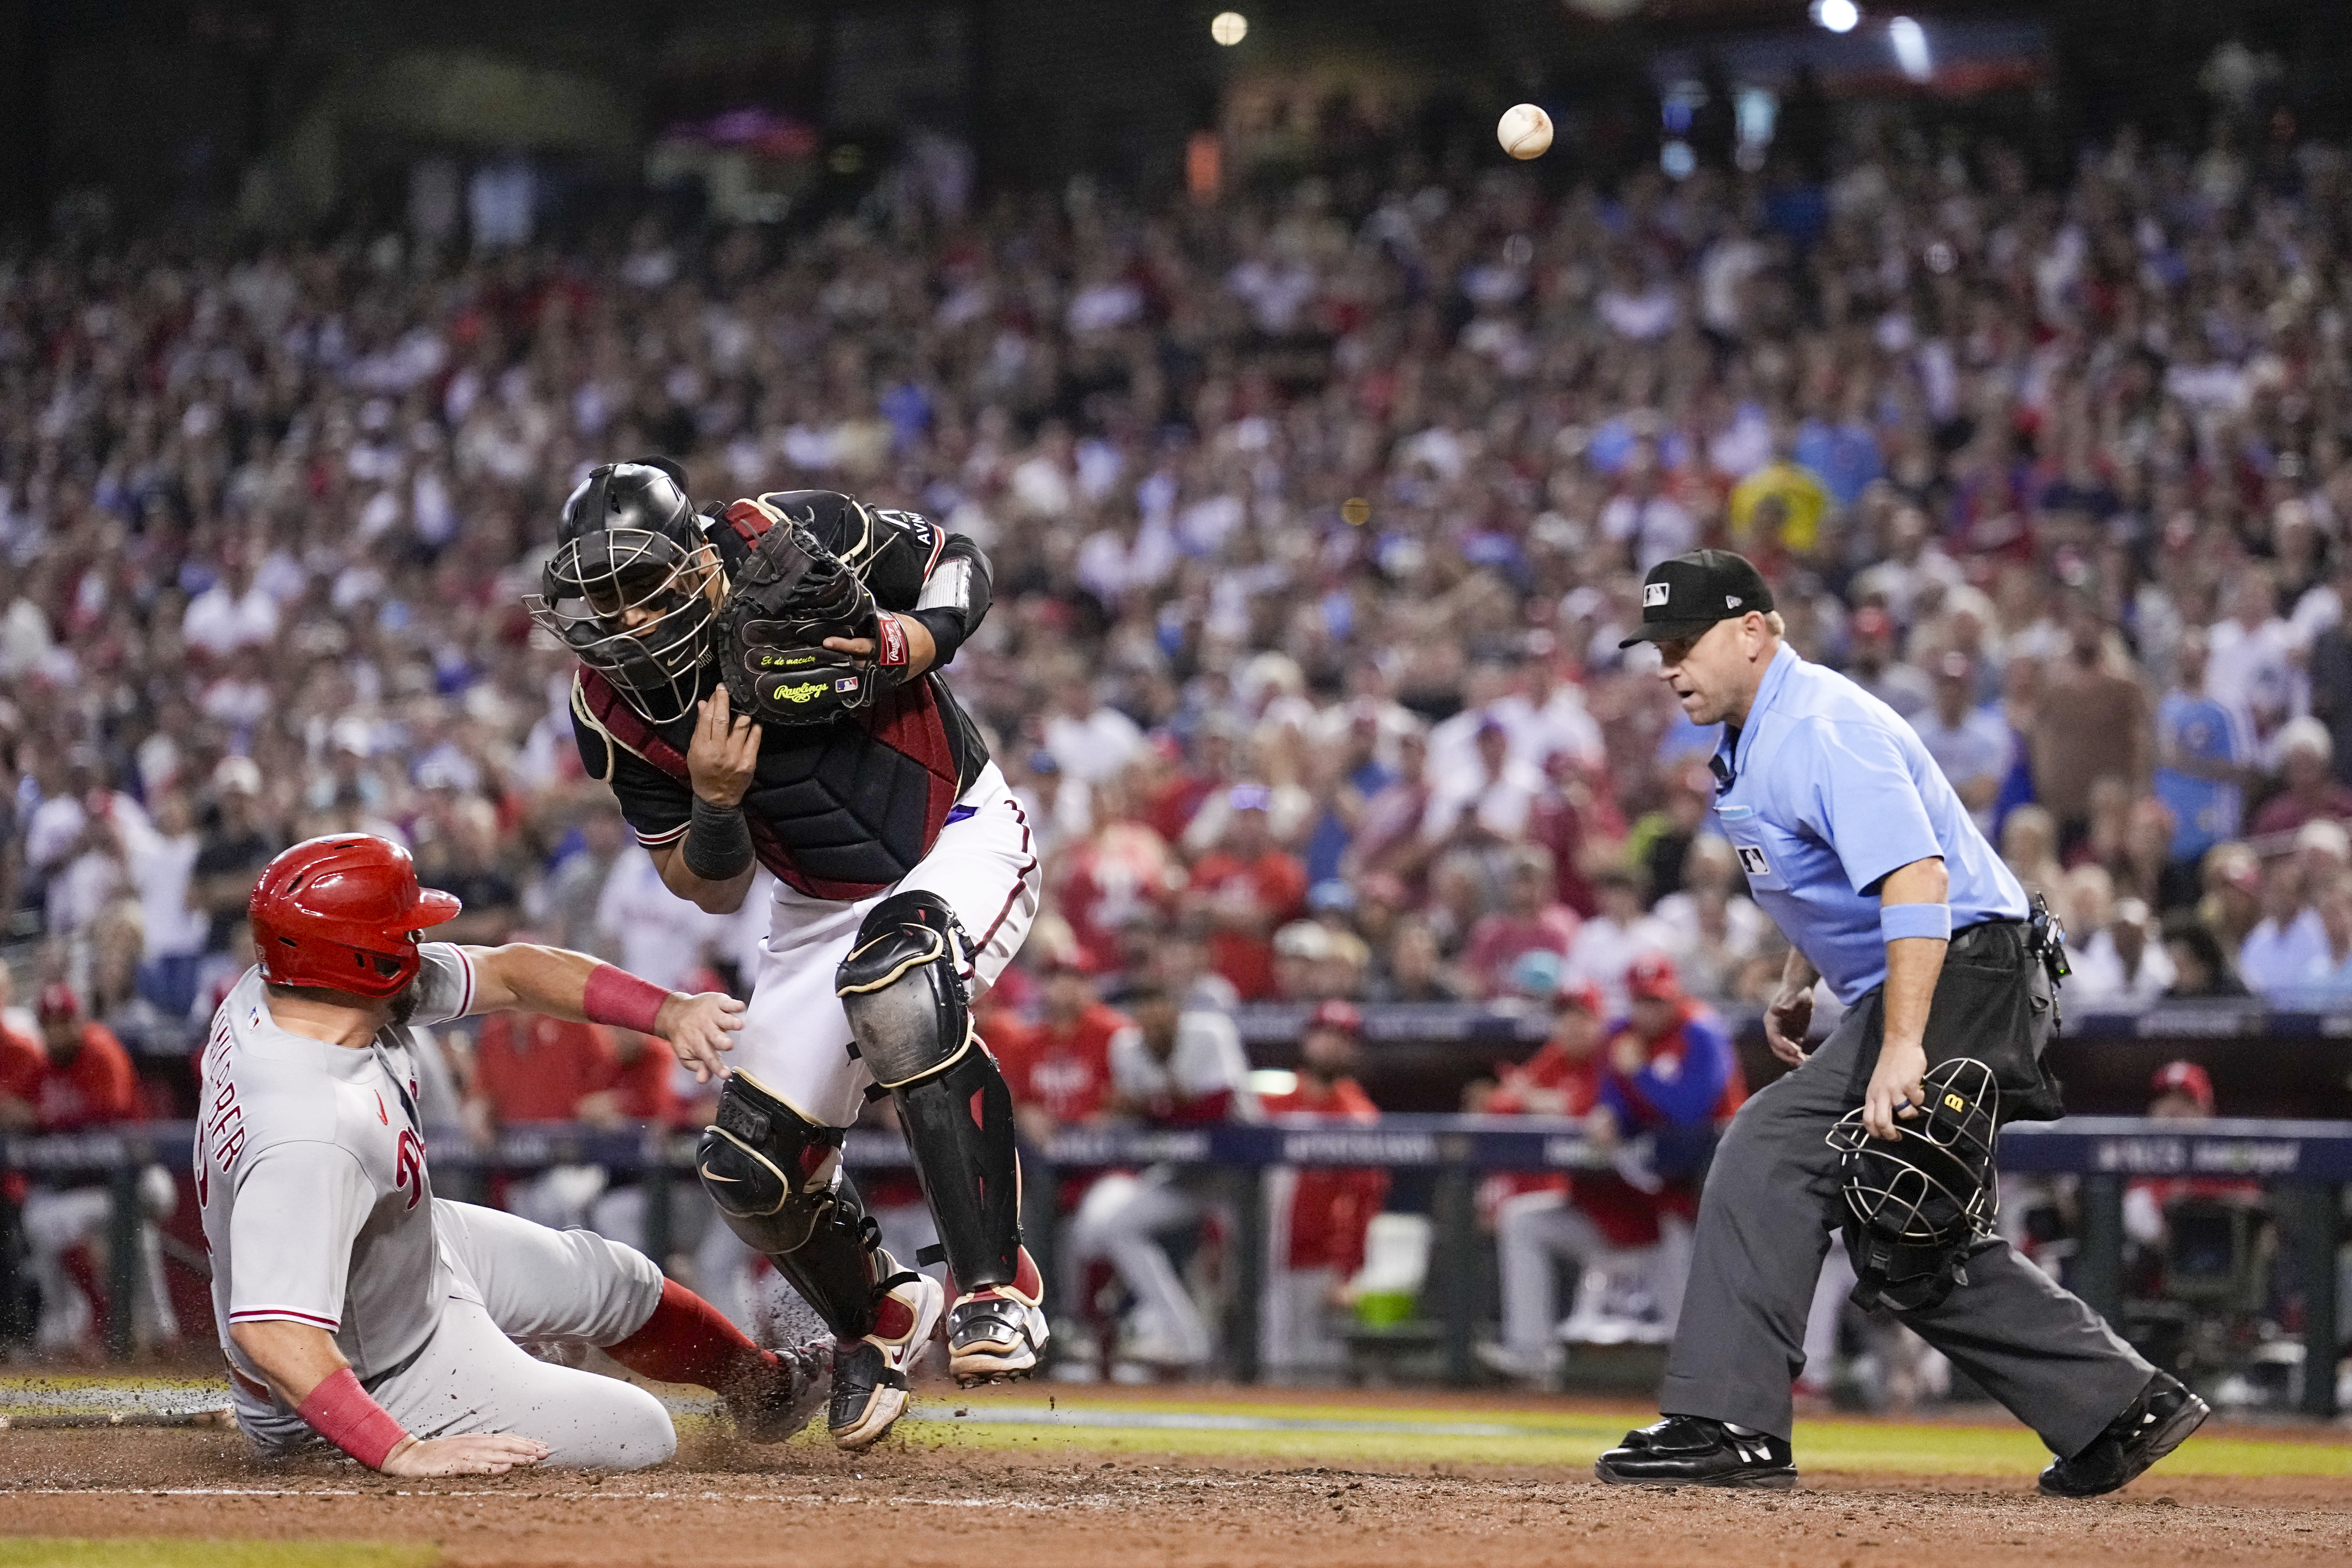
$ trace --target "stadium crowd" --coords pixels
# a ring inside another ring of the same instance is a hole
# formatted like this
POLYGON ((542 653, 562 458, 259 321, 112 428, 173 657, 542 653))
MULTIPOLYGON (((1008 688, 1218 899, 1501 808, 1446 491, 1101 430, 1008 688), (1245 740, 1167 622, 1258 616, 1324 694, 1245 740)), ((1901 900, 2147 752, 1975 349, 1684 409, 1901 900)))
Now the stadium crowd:
MULTIPOLYGON (((1845 668, 1911 721, 2015 868, 2069 922, 2078 1008, 2256 992, 2285 1006, 2352 996, 2352 165, 2318 145, 2180 155, 2118 139, 2051 191, 1996 144, 1965 156, 1894 136, 1850 141, 1822 184, 1713 171, 1558 195, 1517 170, 1380 190, 1319 183, 1141 211, 1089 187, 946 214, 908 200, 810 229, 633 230, 582 245, 442 256, 396 235, 194 258, 146 242, 0 263, 0 892, 41 1016, 12 1021, 0 1124, 71 1126, 90 1102, 39 1089, 76 1058, 41 1047, 81 1027, 135 1063, 146 1112, 187 1114, 191 1037, 247 957, 241 908, 256 870, 296 838, 361 828, 412 845, 425 881, 462 896, 461 942, 536 933, 672 984, 737 975, 765 920, 709 918, 668 896, 572 748, 566 658, 522 614, 562 498, 593 461, 660 451, 687 463, 698 499, 816 486, 919 510, 982 542, 995 566, 995 610, 950 670, 1044 839, 1049 910, 989 1025, 1034 1116, 1244 1114, 1245 1079, 1188 1080, 1171 1062, 1238 1063, 1183 1029, 1241 1004, 1494 1001, 1618 1023, 1663 996, 1691 1016, 1752 1008, 1780 970, 1780 942, 1708 822, 1712 736, 1684 722, 1624 634, 1647 566, 1702 542, 1742 549, 1765 565, 1799 650, 1845 668)), ((520 1026, 453 1048, 448 1120, 696 1115, 635 1043, 589 1031, 578 1070, 551 1080, 520 1026)), ((1477 1103, 1584 1112, 1645 1069, 1644 1047, 1539 1083, 1515 1068, 1477 1103)), ((1353 1269, 1377 1191, 1307 1183, 1352 1239, 1293 1241, 1300 1268, 1353 1269)), ((1309 1064, 1296 1108, 1370 1114, 1351 1079, 1309 1064)), ((531 1195, 561 1214, 601 1199, 559 1183, 531 1195)), ((1651 1242, 1675 1215, 1663 1199, 1628 1223, 1651 1242)))

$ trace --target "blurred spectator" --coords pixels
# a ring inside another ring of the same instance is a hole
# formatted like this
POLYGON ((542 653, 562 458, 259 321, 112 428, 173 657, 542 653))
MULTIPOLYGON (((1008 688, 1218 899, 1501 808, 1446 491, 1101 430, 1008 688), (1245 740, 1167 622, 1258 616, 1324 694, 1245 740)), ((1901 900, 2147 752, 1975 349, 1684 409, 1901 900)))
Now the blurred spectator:
POLYGON ((2158 936, 2158 922, 2145 901, 2134 897, 2116 900, 2106 920, 2093 927, 2081 913, 2078 895, 2078 919, 2085 919, 2087 929, 2068 931, 2072 973, 2063 985, 2063 1002, 2086 1010, 2141 1011, 2169 993, 2177 979, 2167 948, 2158 936))
POLYGON ((1471 931, 1460 966, 1478 996, 1492 997, 1503 989, 1511 965, 1525 952, 1539 950, 1567 957, 1580 924, 1573 911, 1554 900, 1555 880, 1550 854, 1530 845, 1515 850, 1509 858, 1504 882, 1502 907, 1480 920, 1471 931))
POLYGON ((1368 1000, 1380 1003, 1448 1003, 1462 1000, 1464 994, 1444 960, 1442 950, 1429 925, 1419 917, 1407 916, 1395 922, 1386 952, 1375 956, 1375 966, 1365 994, 1368 1000))
POLYGON ((2326 726, 2315 718, 2293 720, 2281 730, 2275 748, 2279 756, 2283 787, 2257 811, 2252 829, 2256 836, 2292 834, 2314 821, 2340 822, 2352 820, 2352 789, 2334 776, 2331 737, 2326 726))
MULTIPOLYGON (((1345 1364, 1346 1343, 1334 1330, 1334 1313, 1346 1306, 1346 1285, 1363 1266, 1366 1232, 1386 1199, 1390 1173, 1381 1168, 1278 1167, 1269 1171, 1267 1184, 1269 1268, 1262 1327, 1262 1355, 1268 1368, 1331 1371, 1345 1364)), ((1341 1000, 1320 1003, 1304 1026, 1294 1088, 1260 1096, 1261 1107, 1267 1115, 1303 1115, 1367 1125, 1378 1121, 1378 1110, 1352 1076, 1360 1063, 1362 1021, 1359 1009, 1341 1000)))
POLYGON ((1822 541, 1824 520, 1834 503, 1822 477, 1805 466, 1796 456, 1797 433, 1782 421, 1771 432, 1771 459, 1739 481, 1730 491, 1727 511, 1734 548, 1754 556, 1768 557, 1782 553, 1807 556, 1816 552, 1822 541))
MULTIPOLYGON (((1139 1303, 1121 1358, 1149 1367, 1187 1371, 1205 1365, 1215 1350, 1210 1329, 1162 1241, 1195 1235, 1214 1211, 1212 1176, 1155 1165, 1139 1173, 1114 1173, 1097 1180, 1080 1202, 1070 1227, 1070 1251, 1076 1266, 1107 1259, 1139 1303)), ((1247 1086, 1247 1063, 1233 1023, 1220 1014, 1180 1011, 1178 999, 1162 987, 1148 983, 1129 993, 1126 1002, 1136 1028, 1120 1031, 1109 1041, 1110 1113, 1150 1125, 1194 1126, 1233 1119, 1255 1120, 1258 1107, 1247 1086)))
POLYGON ((2021 805, 2010 813, 2001 829, 2000 847, 2003 860, 2029 894, 2042 893, 2063 918, 2072 923, 2072 911, 2066 907, 2063 868, 2057 857, 2057 827, 2050 814, 2038 805, 2021 805))
POLYGON ((2335 611, 2310 640, 2306 659, 2312 715, 2328 727, 2336 776, 2342 782, 2352 784, 2352 616, 2345 613, 2352 608, 2352 551, 2338 547, 2327 595, 2335 611))
POLYGON ((1301 912, 1307 886, 1303 864, 1276 844, 1267 821, 1272 794, 1262 784, 1238 784, 1229 792, 1230 816, 1220 848, 1202 857, 1193 868, 1185 898, 1186 906, 1207 921, 1213 965, 1244 1002, 1264 999, 1274 994, 1272 931, 1301 912))
POLYGON ((1920 669, 1897 657, 1895 650, 1896 629, 1891 616, 1881 606, 1866 605, 1854 613, 1850 627, 1852 640, 1846 673, 1866 691, 1884 701, 1907 720, 1926 711, 1934 700, 1930 680, 1920 669))
POLYGON ((2069 593, 2065 621, 2065 652, 2044 666, 2042 690, 2029 742, 2036 801, 2055 818, 2062 858, 2088 836, 2094 787, 2103 779, 2116 779, 2132 796, 2146 793, 2154 763, 2147 694, 2127 656, 2116 645, 2094 599, 2084 592, 2069 593))
POLYGON ((2011 764, 2011 732, 1998 716, 1974 705, 1975 670, 1968 656, 1957 650, 1944 654, 1936 666, 1932 704, 1911 717, 1924 745, 1970 812, 1979 829, 1990 835, 1993 829, 1992 806, 2011 764))
POLYGON ((2263 886, 2263 916, 2240 947, 2235 966, 2237 976, 2252 991, 2265 995, 2292 987, 2312 970, 2324 950, 2325 939, 2320 921, 2307 897, 2310 888, 2306 868, 2298 858, 2280 857, 2265 867, 2263 886))
POLYGON ((1580 926, 1568 953, 1567 984, 1596 985, 1612 1012, 1621 1012, 1627 1002, 1626 978, 1629 968, 1643 954, 1666 952, 1675 942, 1674 933, 1661 921, 1645 913, 1642 874, 1622 867, 1609 867, 1595 874, 1592 879, 1599 897, 1601 910, 1580 926))
POLYGON ((2252 742, 2238 712, 2207 693, 2209 643, 2203 629, 2192 627, 2183 632, 2175 650, 2176 683, 2161 702, 2156 717, 2158 765, 2153 781, 2156 795, 2171 812, 2176 826, 2169 855, 2176 861, 2193 861, 2218 842, 2238 837, 2243 812, 2242 786, 2251 772, 2252 742))
POLYGON ((2168 999, 2189 1000, 2243 997, 2250 994, 2213 932, 2199 917, 2188 911, 2179 911, 2166 918, 2161 927, 2165 951, 2177 976, 2166 994, 2168 999))
POLYGON ((2194 911, 2231 952, 2236 952, 2263 918, 2263 878, 2261 861, 2249 846, 2235 841, 2218 845, 2207 853, 2200 868, 2200 897, 2194 911))
POLYGON ((2315 907, 2323 935, 2323 944, 2303 974, 2294 982, 2279 989, 2278 999, 2316 1007, 2338 1005, 2352 997, 2352 872, 2337 871, 2329 875, 2317 890, 2315 907))
POLYGON ((2296 688, 2296 640, 2291 626, 2278 615, 2275 580, 2268 567, 2258 562, 2242 565, 2229 591, 2229 616, 2209 628, 2210 659, 2206 680, 2212 696, 2233 711, 2260 745, 2290 716, 2296 688))
POLYGON ((1089 1124, 1105 1115, 1110 1104, 1110 1046, 1113 1039, 1135 1027, 1127 1016, 1098 1000, 1089 961, 1080 952, 1048 957, 1044 963, 1042 1007, 1034 1025, 992 1024, 990 1044, 1004 1073, 1024 1134, 1042 1145, 1060 1128, 1089 1124))
MULTIPOLYGON (((2174 1205, 2188 1200, 2258 1207, 2264 1199, 2261 1183, 2244 1178, 2195 1176, 2167 1178, 2135 1178, 2126 1185, 2123 1222, 2127 1241, 2160 1252, 2170 1243, 2170 1215, 2174 1205)), ((2210 1076, 2202 1066, 2186 1059, 2165 1063, 2152 1077, 2147 1116, 2161 1121, 2199 1122, 2214 1119, 2217 1101, 2210 1076)), ((2162 1293, 2161 1278, 2147 1281, 2152 1293, 2162 1293)))
POLYGON ((1727 840, 1709 836, 1696 840, 1685 863, 1685 889, 1658 900, 1652 917, 1668 934, 1667 954, 1675 960, 1691 994, 1721 1006, 1744 997, 1750 967, 1759 962, 1778 936, 1770 921, 1745 893, 1733 848, 1727 840))

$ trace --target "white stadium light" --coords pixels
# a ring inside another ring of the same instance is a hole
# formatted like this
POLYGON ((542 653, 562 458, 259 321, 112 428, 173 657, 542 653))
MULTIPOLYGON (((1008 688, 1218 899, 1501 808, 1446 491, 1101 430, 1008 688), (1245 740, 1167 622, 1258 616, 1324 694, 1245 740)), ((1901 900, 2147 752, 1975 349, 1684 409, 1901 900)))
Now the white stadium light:
POLYGON ((1212 21, 1210 30, 1213 40, 1220 46, 1232 47, 1240 44, 1247 36, 1249 26, 1248 19, 1242 14, 1232 10, 1217 14, 1212 21))
POLYGON ((1927 82, 1932 75, 1933 64, 1928 42, 1924 27, 1909 16, 1897 16, 1888 24, 1888 37, 1897 65, 1906 78, 1914 81, 1927 82))
POLYGON ((1855 0, 1812 0, 1811 10, 1811 19, 1819 26, 1835 34, 1844 34, 1853 29, 1860 22, 1860 11, 1855 0))

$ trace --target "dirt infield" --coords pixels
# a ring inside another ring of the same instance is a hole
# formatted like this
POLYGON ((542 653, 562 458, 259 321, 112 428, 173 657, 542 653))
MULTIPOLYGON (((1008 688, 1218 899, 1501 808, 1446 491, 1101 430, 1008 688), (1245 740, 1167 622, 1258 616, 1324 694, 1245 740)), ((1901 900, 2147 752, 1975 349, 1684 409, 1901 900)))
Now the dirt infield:
POLYGON ((2099 1557, 2133 1565, 2352 1562, 2352 1486, 2340 1476, 2151 1476, 2117 1498, 2065 1505, 2032 1496, 2030 1473, 1982 1478, 1820 1471, 1794 1493, 1631 1492, 1599 1487, 1581 1466, 1275 1465, 1257 1458, 993 1446, 937 1425, 855 1459, 810 1443, 756 1449, 693 1423, 675 1464, 636 1476, 518 1475, 496 1480, 399 1484, 340 1465, 257 1466, 234 1433, 216 1430, 18 1430, 0 1433, 0 1536, 370 1541, 429 1544, 454 1565, 677 1564, 684 1568, 794 1562, 838 1568, 1096 1567, 1107 1563, 1303 1567, 1387 1562, 1437 1568, 1559 1564, 1658 1565, 2050 1563, 2099 1557))

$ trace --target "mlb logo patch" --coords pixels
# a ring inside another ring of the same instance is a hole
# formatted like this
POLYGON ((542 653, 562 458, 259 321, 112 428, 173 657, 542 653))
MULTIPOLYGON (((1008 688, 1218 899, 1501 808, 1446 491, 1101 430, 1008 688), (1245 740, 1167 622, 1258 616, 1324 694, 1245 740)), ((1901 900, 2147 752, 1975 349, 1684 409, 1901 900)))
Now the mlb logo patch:
POLYGON ((1643 603, 1645 609, 1664 605, 1668 603, 1670 585, 1667 582, 1644 584, 1643 603))
POLYGON ((1738 858, 1744 872, 1750 877, 1765 876, 1769 874, 1769 861, 1762 849, 1757 846, 1741 845, 1736 847, 1738 858))
POLYGON ((835 683, 835 691, 843 694, 853 693, 858 689, 860 682, 856 676, 837 678, 835 683))

